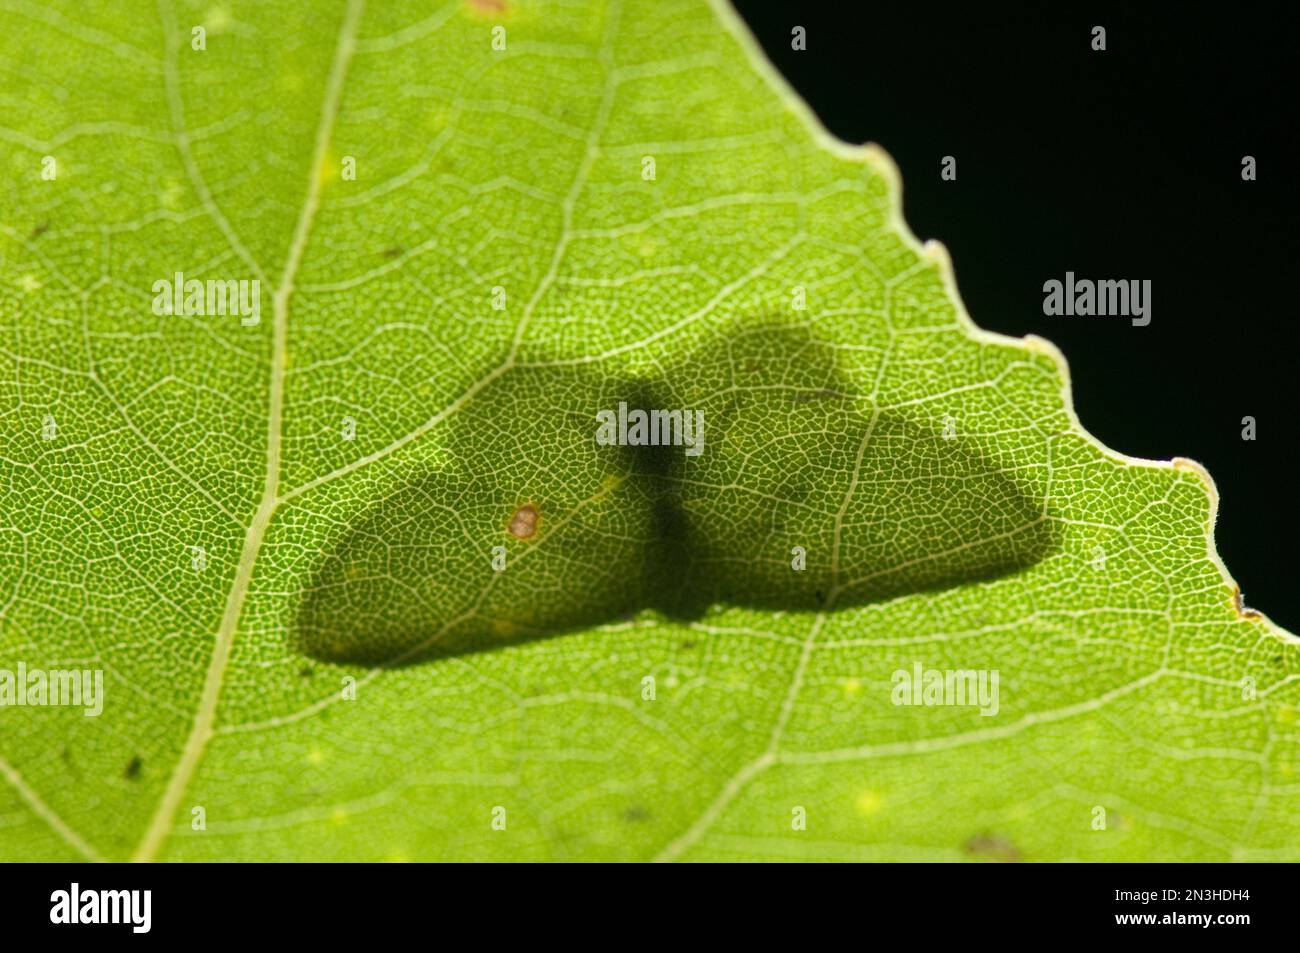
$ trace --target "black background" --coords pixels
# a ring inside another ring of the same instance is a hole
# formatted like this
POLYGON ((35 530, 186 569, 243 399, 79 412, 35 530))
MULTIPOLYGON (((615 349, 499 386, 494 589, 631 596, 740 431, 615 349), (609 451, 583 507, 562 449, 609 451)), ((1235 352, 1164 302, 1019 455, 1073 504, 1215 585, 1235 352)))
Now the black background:
POLYGON ((1053 341, 1069 359, 1077 414, 1087 430, 1116 451, 1145 458, 1189 457, 1208 467, 1220 490, 1217 548, 1249 604, 1289 629, 1300 627, 1292 581, 1300 545, 1297 463, 1296 259, 1295 6, 1129 9, 1096 4, 1077 12, 1050 3, 1019 10, 966 5, 738 2, 738 8, 773 61, 833 134, 849 142, 877 141, 902 170, 905 217, 919 239, 938 238, 948 247, 965 307, 980 327, 1015 336, 1034 333, 1053 341), (1049 317, 1042 314, 1043 282, 1070 271, 1079 277, 1152 280, 1151 324, 1135 328, 1125 317, 1049 317), (957 158, 957 181, 939 179, 944 155, 957 158), (1241 159, 1256 157, 1257 181, 1241 180, 1241 159), (1106 51, 1091 50, 1092 27, 1106 27, 1106 51), (806 51, 790 49, 795 24, 807 29, 806 51), (1256 441, 1241 440, 1243 416, 1257 419, 1256 441))

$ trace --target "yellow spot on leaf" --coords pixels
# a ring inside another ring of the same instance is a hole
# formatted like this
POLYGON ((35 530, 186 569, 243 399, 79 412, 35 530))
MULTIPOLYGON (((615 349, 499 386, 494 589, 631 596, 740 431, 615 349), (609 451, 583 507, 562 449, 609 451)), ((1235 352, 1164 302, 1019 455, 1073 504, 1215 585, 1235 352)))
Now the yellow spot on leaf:
POLYGON ((883 797, 878 792, 868 789, 860 793, 855 802, 857 810, 864 816, 870 816, 879 812, 883 804, 883 797))
POLYGON ((159 203, 168 210, 179 210, 185 193, 184 186, 178 180, 169 177, 165 182, 159 194, 159 203))
POLYGON ((233 22, 230 12, 225 6, 215 6, 207 11, 203 21, 206 28, 209 33, 219 34, 225 32, 233 22))

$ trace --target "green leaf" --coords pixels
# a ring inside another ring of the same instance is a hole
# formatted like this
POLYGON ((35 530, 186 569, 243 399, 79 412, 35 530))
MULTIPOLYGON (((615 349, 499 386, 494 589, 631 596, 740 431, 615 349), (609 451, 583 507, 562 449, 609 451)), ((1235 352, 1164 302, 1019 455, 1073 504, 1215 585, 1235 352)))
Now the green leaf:
POLYGON ((918 243, 901 220, 898 176, 883 151, 833 142, 774 73, 730 10, 697 2, 372 4, 6 5, 0 11, 5 117, 0 133, 0 410, 0 670, 103 670, 103 714, 71 706, 0 707, 0 859, 1296 859, 1299 657, 1296 638, 1245 608, 1213 549, 1214 485, 1195 463, 1134 461, 1098 445, 1074 418, 1064 360, 1047 342, 982 333, 963 312, 943 247, 918 243), (597 412, 628 407, 704 412, 703 448, 601 446, 597 412), (187 278, 260 282, 260 315, 155 314, 155 282, 187 278), (983 704, 925 704, 924 672, 979 672, 983 704))

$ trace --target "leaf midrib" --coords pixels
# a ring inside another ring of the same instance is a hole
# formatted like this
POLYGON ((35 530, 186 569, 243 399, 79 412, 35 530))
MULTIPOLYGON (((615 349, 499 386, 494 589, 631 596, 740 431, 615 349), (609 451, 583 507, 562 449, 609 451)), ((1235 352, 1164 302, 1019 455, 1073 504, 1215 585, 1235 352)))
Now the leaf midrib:
POLYGON ((262 497, 248 528, 211 657, 191 730, 143 837, 131 856, 134 861, 153 861, 173 826, 175 813, 212 736, 217 707, 234 638, 253 571, 267 529, 278 506, 284 386, 287 357, 288 308, 296 277, 319 206, 322 181, 321 172, 337 115, 345 77, 356 43, 356 36, 365 0, 349 0, 329 73, 308 174, 308 186, 273 299, 272 349, 269 382, 266 471, 262 497))

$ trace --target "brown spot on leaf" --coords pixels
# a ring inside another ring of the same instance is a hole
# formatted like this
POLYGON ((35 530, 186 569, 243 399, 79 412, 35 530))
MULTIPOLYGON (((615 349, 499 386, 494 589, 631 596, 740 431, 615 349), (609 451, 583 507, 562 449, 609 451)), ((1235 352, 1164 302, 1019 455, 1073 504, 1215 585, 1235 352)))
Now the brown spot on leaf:
POLYGON ((971 838, 965 845, 965 850, 980 859, 1005 863, 1020 862, 1022 857, 1019 851, 1012 842, 1003 836, 982 834, 971 838))
POLYGON ((513 515, 508 525, 508 530, 515 538, 528 539, 535 535, 539 516, 537 509, 531 504, 525 504, 517 509, 513 515))
POLYGON ((1261 618, 1261 613, 1244 605, 1241 591, 1239 587, 1234 586, 1233 595, 1233 599, 1234 607, 1238 617, 1247 620, 1257 620, 1261 618))
POLYGON ((489 14, 499 14, 505 12, 507 6, 504 0, 469 0, 467 5, 474 11, 478 13, 489 14))
POLYGON ((35 226, 30 234, 29 238, 34 240, 43 234, 49 228, 50 224, 48 221, 44 221, 35 226))
POLYGON ((390 246, 382 252, 383 256, 388 259, 394 259, 398 257, 403 253, 403 249, 399 246, 390 246))

